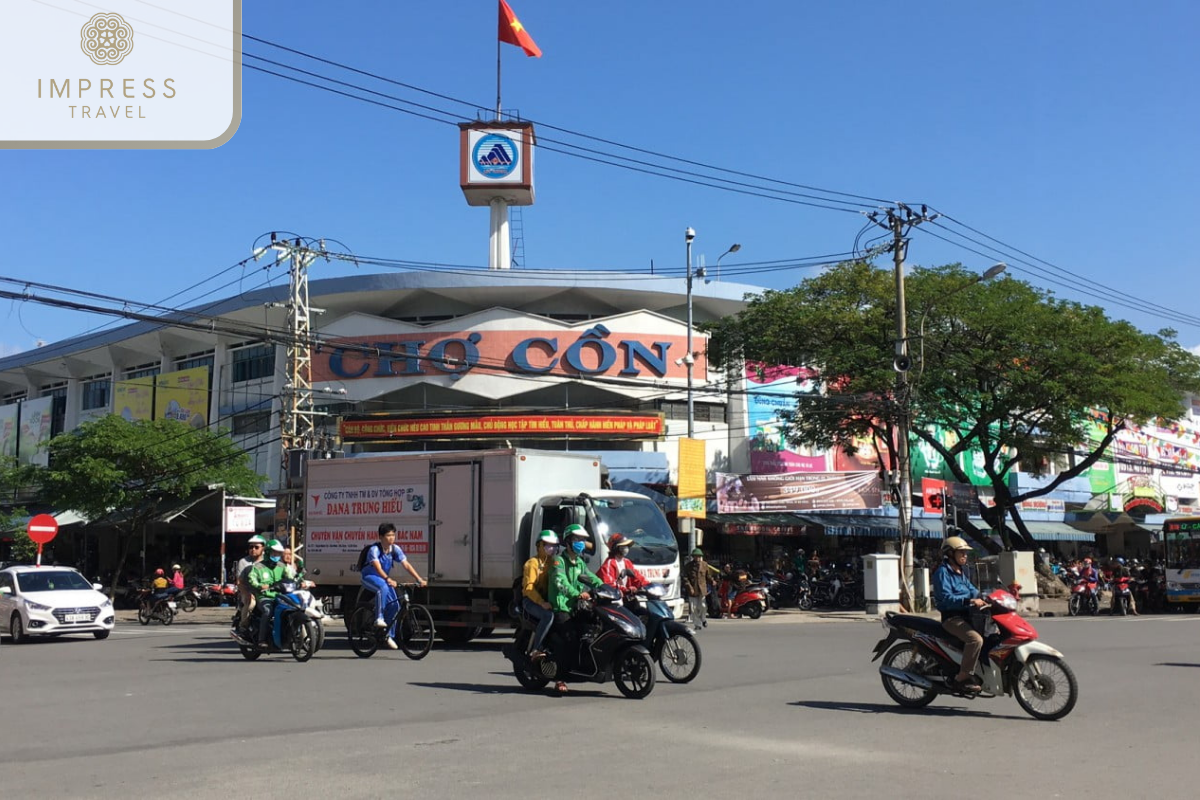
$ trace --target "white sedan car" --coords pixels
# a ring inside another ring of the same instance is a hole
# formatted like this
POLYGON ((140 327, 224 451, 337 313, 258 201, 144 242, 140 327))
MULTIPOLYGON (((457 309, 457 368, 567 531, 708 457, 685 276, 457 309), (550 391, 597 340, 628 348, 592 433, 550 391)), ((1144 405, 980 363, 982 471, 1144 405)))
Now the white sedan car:
POLYGON ((114 626, 115 616, 111 601, 99 591, 101 585, 89 583, 77 570, 61 567, 15 566, 0 570, 0 631, 7 632, 14 643, 23 643, 33 636, 55 636, 68 633, 90 633, 97 639, 107 639, 114 626))

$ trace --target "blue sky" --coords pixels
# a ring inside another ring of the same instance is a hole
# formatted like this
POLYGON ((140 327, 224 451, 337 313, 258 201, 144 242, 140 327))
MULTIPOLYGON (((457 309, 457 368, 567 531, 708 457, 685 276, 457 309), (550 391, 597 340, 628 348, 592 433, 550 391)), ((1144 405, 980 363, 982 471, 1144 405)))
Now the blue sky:
MULTIPOLYGON (((536 121, 725 168, 869 197, 927 203, 992 236, 1075 274, 1011 270, 1068 298, 1095 303, 1147 330, 1176 326, 1186 347, 1200 345, 1199 266, 1193 239, 1198 156, 1200 5, 1183 0, 969 3, 934 0, 919 4, 688 0, 610 0, 602 4, 512 0, 513 8, 546 55, 536 60, 507 45, 503 49, 504 107, 536 121), (1196 318, 1176 322, 1126 305, 1131 296, 1196 318)), ((360 254, 418 261, 486 266, 488 211, 467 206, 458 186, 456 128, 334 96, 246 69, 241 127, 230 143, 212 151, 0 151, 0 226, 5 238, 0 275, 55 283, 145 302, 157 302, 245 258, 258 235, 276 229, 339 240, 360 254)), ((524 210, 525 264, 544 269, 683 268, 685 226, 698 230, 694 255, 711 263, 734 241, 744 245, 723 266, 847 252, 864 222, 860 216, 664 180, 543 150, 537 160, 537 204, 524 210)), ((252 0, 243 11, 246 33, 489 108, 495 96, 496 0, 331 4, 302 0, 252 0)), ((106 320, 37 306, 0 303, 0 353, 6 354, 82 332, 106 320)), ((917 233, 909 263, 961 262, 980 272, 996 260, 917 233)), ((795 269, 744 276, 743 281, 782 289, 812 272, 795 269)), ((245 51, 336 75, 334 70, 247 41, 245 51)), ((243 281, 208 298, 287 279, 250 268, 243 281)), ((379 90, 469 115, 466 106, 372 83, 379 90)), ((170 301, 177 306, 240 276, 235 271, 170 301)), ((313 279, 352 273, 353 266, 318 264, 313 279)))

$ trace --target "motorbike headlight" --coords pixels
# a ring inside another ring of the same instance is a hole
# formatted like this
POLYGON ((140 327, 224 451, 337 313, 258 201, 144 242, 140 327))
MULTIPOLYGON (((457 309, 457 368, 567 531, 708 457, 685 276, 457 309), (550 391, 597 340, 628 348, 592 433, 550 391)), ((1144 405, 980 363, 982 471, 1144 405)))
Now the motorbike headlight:
POLYGON ((644 630, 639 622, 636 624, 618 615, 614 615, 612 618, 620 630, 630 637, 639 639, 644 638, 644 630))
POLYGON ((36 611, 50 611, 52 607, 50 606, 35 602, 30 600, 26 600, 26 605, 28 609, 36 611))
POLYGON ((995 595, 992 599, 996 604, 1010 611, 1014 611, 1017 610, 1018 604, 1016 599, 1010 594, 1006 593, 995 595))

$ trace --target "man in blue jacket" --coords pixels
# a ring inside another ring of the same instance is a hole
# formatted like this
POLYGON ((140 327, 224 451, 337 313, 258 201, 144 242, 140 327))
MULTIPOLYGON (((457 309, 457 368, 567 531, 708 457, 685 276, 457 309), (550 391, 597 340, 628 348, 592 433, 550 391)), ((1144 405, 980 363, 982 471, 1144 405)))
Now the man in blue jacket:
POLYGON ((971 547, 963 538, 951 535, 943 544, 944 561, 933 573, 932 585, 936 606, 941 613, 943 628, 963 642, 963 656, 959 672, 954 680, 956 688, 966 691, 980 692, 981 686, 973 674, 983 646, 983 637, 971 626, 970 609, 987 607, 988 603, 982 597, 980 590, 972 583, 967 574, 966 566, 971 547))

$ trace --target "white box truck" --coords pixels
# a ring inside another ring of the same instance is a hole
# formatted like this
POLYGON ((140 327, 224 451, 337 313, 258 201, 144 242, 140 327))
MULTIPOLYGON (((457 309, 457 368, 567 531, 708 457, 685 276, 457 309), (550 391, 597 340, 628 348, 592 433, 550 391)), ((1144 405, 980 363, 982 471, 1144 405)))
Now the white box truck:
MULTIPOLYGON (((561 535, 569 524, 580 524, 589 532, 589 565, 595 572, 607 555, 607 538, 618 532, 637 542, 628 556, 650 581, 665 585, 669 605, 678 618, 684 605, 680 595, 680 561, 676 539, 658 505, 641 494, 600 489, 600 459, 583 454, 510 448, 494 450, 372 454, 329 460, 307 462, 304 532, 306 567, 320 594, 337 598, 342 610, 353 606, 361 584, 356 562, 363 547, 375 541, 380 523, 391 522, 397 526, 397 542, 430 585, 413 598, 430 609, 441 637, 462 642, 485 630, 511 626, 508 610, 524 561, 533 554, 537 532, 548 528, 561 535)), ((392 575, 402 583, 411 578, 397 566, 392 575)))

